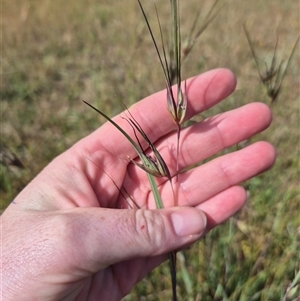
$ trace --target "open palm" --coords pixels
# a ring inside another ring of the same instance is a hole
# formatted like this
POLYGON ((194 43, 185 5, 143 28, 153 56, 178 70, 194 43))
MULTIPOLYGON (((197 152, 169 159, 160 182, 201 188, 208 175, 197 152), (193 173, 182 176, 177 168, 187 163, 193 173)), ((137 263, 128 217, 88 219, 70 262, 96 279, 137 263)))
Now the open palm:
MULTIPOLYGON (((258 142, 234 153, 226 154, 178 176, 178 182, 174 183, 177 196, 175 201, 169 182, 162 178, 158 179, 162 199, 167 209, 155 210, 155 204, 145 172, 131 163, 128 159, 138 157, 133 148, 123 135, 108 122, 55 159, 22 191, 1 217, 3 224, 3 242, 7 247, 3 247, 4 271, 4 290, 8 290, 8 297, 26 296, 21 300, 119 300, 152 269, 166 259, 166 253, 192 243, 212 228, 226 220, 242 207, 246 200, 246 193, 239 183, 271 167, 275 157, 273 148, 267 142, 258 142), (128 209, 128 205, 119 190, 123 186, 142 209, 128 209), (9 277, 11 269, 19 269, 19 274, 9 277)), ((181 169, 206 159, 224 149, 248 138, 267 127, 271 120, 270 110, 264 105, 257 102, 210 118, 183 130, 181 136, 179 163, 181 169)), ((166 110, 165 90, 139 102, 130 109, 131 113, 160 152, 167 163, 173 176, 176 172, 176 139, 175 126, 166 110)), ((188 108, 187 119, 211 107, 229 95, 235 89, 235 78, 229 70, 219 69, 203 74, 187 81, 188 108)), ((113 119, 135 139, 132 129, 121 114, 113 119)), ((87 114, 95 113, 87 109, 87 114)))

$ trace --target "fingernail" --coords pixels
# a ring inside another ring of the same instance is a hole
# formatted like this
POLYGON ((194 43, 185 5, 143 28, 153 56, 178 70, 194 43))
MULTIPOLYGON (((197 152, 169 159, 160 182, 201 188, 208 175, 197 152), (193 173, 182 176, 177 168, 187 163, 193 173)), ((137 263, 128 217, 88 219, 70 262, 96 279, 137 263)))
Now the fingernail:
POLYGON ((171 220, 175 231, 177 235, 181 237, 193 235, 199 235, 205 229, 207 221, 206 218, 205 214, 201 211, 196 209, 190 208, 181 208, 171 214, 171 220))

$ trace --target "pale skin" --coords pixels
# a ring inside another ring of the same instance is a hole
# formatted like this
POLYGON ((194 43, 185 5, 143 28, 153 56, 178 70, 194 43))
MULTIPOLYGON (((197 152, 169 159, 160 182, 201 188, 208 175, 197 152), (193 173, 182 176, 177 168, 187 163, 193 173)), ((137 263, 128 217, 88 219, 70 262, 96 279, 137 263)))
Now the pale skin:
MULTIPOLYGON (((127 156, 135 158, 136 154, 128 141, 111 124, 106 123, 93 133, 81 140, 50 163, 15 199, 1 216, 2 232, 1 244, 2 278, 2 295, 4 300, 120 300, 151 270, 165 260, 169 251, 179 249, 191 244, 238 211, 246 202, 246 191, 238 184, 272 167, 275 158, 274 148, 266 142, 257 142, 238 151, 218 157, 178 177, 178 203, 175 208, 170 184, 164 179, 157 180, 166 209, 156 210, 145 172, 128 161, 127 156), (130 209, 107 174, 111 176, 118 187, 124 186, 142 209, 130 209)), ((252 103, 210 118, 182 131, 179 164, 180 169, 209 157, 223 149, 246 139, 267 128, 271 120, 271 113, 267 106, 260 103, 252 103)), ((148 136, 155 144, 170 168, 175 179, 176 161, 176 128, 168 114, 166 106, 166 92, 162 91, 146 98, 129 109, 148 136)), ((187 119, 213 106, 231 94, 235 87, 235 76, 227 69, 217 69, 187 80, 187 92, 188 100, 187 119)), ((119 114, 114 120, 119 124, 134 138, 131 127, 119 114)), ((91 108, 86 107, 86 114, 96 114, 91 108)))

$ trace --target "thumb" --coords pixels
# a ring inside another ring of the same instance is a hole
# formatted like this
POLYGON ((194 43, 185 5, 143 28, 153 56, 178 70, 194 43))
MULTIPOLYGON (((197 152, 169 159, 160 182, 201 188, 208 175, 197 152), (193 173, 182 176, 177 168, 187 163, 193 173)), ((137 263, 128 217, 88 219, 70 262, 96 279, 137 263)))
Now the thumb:
POLYGON ((80 232, 77 231, 75 243, 80 244, 72 247, 78 249, 84 245, 84 253, 80 252, 83 256, 80 260, 84 261, 89 260, 87 264, 92 266, 97 269, 102 269, 112 264, 133 258, 154 256, 166 253, 173 250, 181 248, 196 241, 204 231, 206 226, 206 217, 204 213, 197 209, 185 207, 175 207, 171 208, 157 210, 109 209, 81 208, 81 210, 88 211, 88 214, 80 212, 80 216, 76 218, 80 232), (78 238, 78 233, 80 233, 81 238, 78 238))

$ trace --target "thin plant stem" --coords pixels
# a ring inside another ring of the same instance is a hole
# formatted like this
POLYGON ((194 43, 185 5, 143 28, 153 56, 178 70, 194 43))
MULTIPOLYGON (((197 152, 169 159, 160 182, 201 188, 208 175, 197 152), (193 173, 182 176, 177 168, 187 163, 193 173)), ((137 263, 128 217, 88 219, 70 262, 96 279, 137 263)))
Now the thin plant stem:
POLYGON ((127 204, 131 209, 133 209, 132 205, 129 202, 127 198, 128 197, 132 202, 137 209, 139 209, 141 208, 128 192, 123 185, 120 189, 118 186, 111 176, 98 164, 91 160, 90 158, 86 157, 86 158, 99 168, 99 169, 107 175, 119 192, 122 197, 123 197, 127 204))
MULTIPOLYGON (((180 29, 179 6, 179 2, 176 0, 170 0, 171 5, 172 23, 172 32, 171 37, 172 43, 170 48, 171 68, 171 83, 173 84, 177 81, 177 89, 178 97, 181 90, 181 42, 180 29), (172 59, 172 54, 176 57, 172 59), (175 75, 172 74, 177 74, 175 75)), ((179 146, 181 127, 181 123, 176 122, 177 128, 177 135, 176 158, 176 180, 178 183, 179 163, 179 146)))
POLYGON ((209 25, 216 17, 220 11, 223 6, 221 6, 216 12, 217 3, 218 5, 219 0, 215 0, 210 9, 206 15, 203 21, 201 26, 199 27, 197 31, 196 30, 198 23, 199 18, 200 20, 200 13, 201 9, 200 7, 196 15, 190 31, 187 38, 183 48, 182 55, 182 60, 186 58, 198 41, 203 32, 206 30, 209 25))
MULTIPOLYGON (((137 143, 116 123, 104 113, 87 102, 83 100, 82 99, 83 102, 93 109, 116 127, 128 140, 131 143, 141 160, 144 165, 149 181, 150 186, 155 200, 156 206, 158 208, 164 208, 163 203, 160 196, 157 185, 152 174, 150 174, 151 169, 153 166, 153 160, 150 160, 149 156, 147 156, 137 143)), ((155 149, 159 155, 159 153, 154 146, 155 145, 152 145, 153 149, 155 149)), ((163 163, 167 169, 167 167, 167 166, 164 161, 163 162, 163 163)), ((161 156, 159 157, 163 160, 162 158, 162 157, 161 156)), ((168 168, 167 170, 170 175, 168 168)), ((137 166, 141 167, 140 165, 137 166)))

